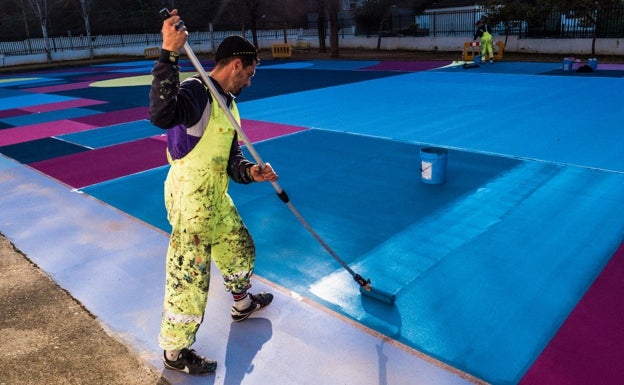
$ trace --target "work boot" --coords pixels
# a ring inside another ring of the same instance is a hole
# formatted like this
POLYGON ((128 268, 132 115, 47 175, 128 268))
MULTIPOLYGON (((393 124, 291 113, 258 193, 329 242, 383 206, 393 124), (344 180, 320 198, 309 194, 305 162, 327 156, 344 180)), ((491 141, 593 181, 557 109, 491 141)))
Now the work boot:
POLYGON ((163 358, 164 366, 169 369, 176 370, 193 375, 200 375, 212 373, 216 370, 217 362, 207 359, 204 357, 199 355, 193 350, 185 348, 180 351, 177 359, 174 361, 168 360, 166 356, 166 351, 163 358))
POLYGON ((247 295, 251 298, 251 303, 249 307, 243 310, 238 310, 234 305, 231 309, 231 315, 233 320, 237 322, 242 321, 249 317, 253 313, 267 306, 271 303, 273 299, 273 295, 270 293, 263 293, 265 292, 254 295, 250 293, 247 295))

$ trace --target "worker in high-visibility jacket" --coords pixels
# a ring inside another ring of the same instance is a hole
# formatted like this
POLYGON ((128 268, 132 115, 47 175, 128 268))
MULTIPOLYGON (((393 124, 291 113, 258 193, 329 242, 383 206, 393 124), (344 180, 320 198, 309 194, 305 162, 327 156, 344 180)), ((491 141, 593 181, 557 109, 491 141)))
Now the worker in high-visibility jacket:
POLYGON ((240 126, 240 118, 234 97, 250 85, 259 61, 255 46, 241 36, 229 36, 222 41, 215 53, 215 66, 208 76, 219 95, 213 94, 200 77, 192 76, 180 82, 179 54, 187 40, 188 34, 175 9, 162 25, 163 43, 160 56, 152 71, 153 77, 150 95, 150 119, 153 124, 167 130, 167 157, 170 165, 164 185, 164 202, 172 229, 166 259, 164 301, 158 345, 163 349, 163 361, 166 368, 192 374, 206 374, 216 372, 217 362, 200 355, 190 346, 195 342, 198 328, 203 323, 209 289, 211 260, 220 269, 225 290, 232 294, 233 305, 230 310, 232 320, 237 322, 245 320, 253 313, 268 306, 272 302, 273 294, 264 292, 253 294, 249 292, 255 261, 255 246, 252 238, 228 193, 229 180, 244 184, 255 182, 274 182, 279 178, 268 162, 262 167, 246 159, 239 143, 235 123, 240 126), (234 122, 217 102, 217 95, 224 100, 234 122))
POLYGON ((493 58, 494 57, 493 50, 493 42, 492 31, 489 25, 483 20, 480 20, 476 23, 477 29, 474 35, 473 42, 480 38, 481 44, 481 58, 484 62, 486 53, 488 54, 489 59, 490 63, 494 63, 493 58))

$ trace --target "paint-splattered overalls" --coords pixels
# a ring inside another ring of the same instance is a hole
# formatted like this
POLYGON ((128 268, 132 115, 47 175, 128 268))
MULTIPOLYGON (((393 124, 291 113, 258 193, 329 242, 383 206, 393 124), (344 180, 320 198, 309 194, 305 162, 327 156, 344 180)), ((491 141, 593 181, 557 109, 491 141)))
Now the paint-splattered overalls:
POLYGON ((475 41, 480 36, 481 44, 481 57, 484 61, 487 53, 489 60, 492 60, 494 56, 493 49, 493 40, 492 31, 488 24, 480 24, 474 37, 475 41))
MULTIPOLYGON (((172 229, 166 263, 166 283, 163 315, 159 340, 160 346, 166 350, 177 350, 191 345, 195 340, 195 334, 203 318, 208 294, 211 256, 223 276, 226 290, 238 293, 249 288, 254 265, 255 251, 253 241, 227 192, 229 180, 226 170, 235 130, 217 103, 213 102, 206 106, 211 109, 210 119, 206 129, 195 148, 183 158, 169 161, 171 166, 165 182, 165 204, 172 229)), ((232 114, 239 123, 240 119, 236 105, 232 102, 232 114)))
POLYGON ((481 37, 481 55, 484 59, 487 52, 489 58, 490 60, 494 58, 493 50, 493 38, 491 34, 488 30, 485 30, 482 36, 481 37))

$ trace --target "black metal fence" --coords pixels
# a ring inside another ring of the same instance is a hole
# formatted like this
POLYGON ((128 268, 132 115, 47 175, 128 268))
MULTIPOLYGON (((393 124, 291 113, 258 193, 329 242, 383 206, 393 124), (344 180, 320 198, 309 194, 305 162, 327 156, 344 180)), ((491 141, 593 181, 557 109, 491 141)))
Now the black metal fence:
MULTIPOLYGON (((525 39, 556 38, 570 39, 579 38, 624 38, 624 6, 611 9, 598 11, 587 17, 580 17, 570 12, 550 11, 542 15, 534 16, 530 19, 492 25, 495 34, 501 36, 507 35, 525 39)), ((441 11, 427 11, 421 15, 410 16, 402 15, 390 15, 384 19, 383 23, 374 30, 361 26, 355 18, 341 19, 339 31, 341 38, 360 35, 376 35, 380 33, 384 36, 444 37, 459 36, 473 37, 476 21, 487 15, 480 8, 471 10, 441 11)), ((159 33, 146 33, 142 34, 99 35, 89 38, 85 36, 57 36, 48 38, 50 52, 70 50, 159 45, 162 41, 159 33)), ((20 41, 0 41, 0 55, 27 55, 47 52, 45 39, 41 38, 33 38, 20 41)), ((318 31, 314 28, 257 30, 257 40, 280 39, 285 35, 290 41, 294 38, 318 39, 318 31)), ((209 32, 189 32, 189 42, 202 42, 217 41, 236 30, 236 25, 226 30, 209 32)), ((251 32, 247 29, 244 34, 251 39, 251 32)))
MULTIPOLYGON (((624 6, 608 9, 598 10, 582 17, 572 12, 553 10, 522 19, 490 24, 495 34, 537 39, 542 38, 560 38, 567 39, 596 37, 601 38, 624 38, 624 6)), ((404 27, 409 24, 401 17, 390 18, 384 25, 384 29, 389 34, 395 34, 423 36, 472 36, 475 31, 475 25, 477 21, 488 16, 483 9, 470 9, 472 10, 437 11, 433 10, 414 17, 414 24, 407 29, 404 27)))
MULTIPOLYGON (((146 34, 134 34, 100 35, 88 37, 83 35, 79 36, 62 36, 52 37, 48 39, 50 53, 75 50, 110 48, 161 46, 162 38, 160 33, 146 34)), ((46 41, 42 38, 32 38, 21 41, 0 42, 0 54, 8 55, 26 55, 46 53, 46 41)), ((281 30, 257 30, 257 40, 267 40, 284 39, 284 33, 289 41, 301 38, 310 38, 316 35, 316 30, 293 29, 281 30)), ((241 31, 224 31, 202 32, 189 32, 188 40, 190 44, 209 43, 214 42, 216 46, 226 37, 231 34, 241 34, 241 31)), ((251 40, 251 31, 245 31, 244 35, 251 40)))

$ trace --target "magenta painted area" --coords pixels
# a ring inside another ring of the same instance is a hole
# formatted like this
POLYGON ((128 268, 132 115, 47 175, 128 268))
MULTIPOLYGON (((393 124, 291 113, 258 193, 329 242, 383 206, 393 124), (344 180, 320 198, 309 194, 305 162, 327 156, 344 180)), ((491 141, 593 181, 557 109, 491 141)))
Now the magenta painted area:
POLYGON ((156 135, 149 137, 152 139, 164 142, 167 142, 167 138, 166 134, 158 134, 160 135, 156 135))
POLYGON ((362 68, 361 70, 389 71, 405 71, 410 72, 424 71, 442 67, 452 63, 451 61, 382 61, 378 64, 373 66, 362 68))
POLYGON ((13 117, 25 115, 30 113, 30 111, 26 111, 24 107, 19 109, 12 109, 0 110, 0 119, 13 117))
MULTIPOLYGON (((242 119, 241 124, 242 128, 249 139, 253 143, 301 131, 305 130, 308 128, 297 126, 253 120, 242 119)), ((151 138, 155 140, 166 142, 167 140, 166 134, 152 136, 151 138)))
POLYGON ((262 121, 242 119, 241 124, 242 128, 245 132, 251 142, 256 142, 268 139, 301 131, 308 129, 304 127, 285 124, 274 123, 262 121))
POLYGON ((49 122, 23 126, 9 128, 0 130, 0 146, 15 144, 48 137, 82 131, 94 128, 94 126, 87 123, 83 123, 70 120, 58 120, 60 121, 49 122))
POLYGON ((137 107, 128 109, 108 112, 75 118, 75 121, 100 127, 113 125, 135 121, 143 119, 149 119, 148 107, 137 107))
POLYGON ((116 145, 33 163, 30 166, 74 188, 79 188, 159 167, 167 163, 165 152, 166 144, 161 141, 148 138, 116 145))
POLYGON ((119 73, 105 73, 101 74, 95 74, 79 78, 77 78, 77 80, 82 81, 95 82, 105 80, 115 79, 119 79, 120 77, 119 73))
POLYGON ((555 385, 622 384, 624 380, 624 327, 622 323, 624 312, 624 253, 624 243, 623 243, 556 334, 522 379, 519 385, 555 385))
POLYGON ((110 68, 97 66, 88 66, 90 67, 70 68, 63 68, 33 72, 33 74, 42 74, 46 76, 56 75, 58 74, 63 75, 69 72, 73 72, 74 73, 78 71, 85 74, 92 73, 96 73, 101 72, 110 71, 110 68))
POLYGON ((103 80, 114 79, 119 79, 119 74, 104 73, 106 74, 96 74, 86 77, 81 78, 79 82, 39 87, 30 88, 27 90, 31 92, 46 93, 50 93, 66 91, 80 89, 84 89, 90 87, 92 83, 103 80))
MULTIPOLYGON (((624 64, 612 63, 600 63, 600 61, 598 61, 598 65, 597 70, 624 70, 624 64)), ((577 62, 573 63, 572 69, 576 70, 583 66, 589 64, 585 61, 579 61, 581 62, 577 62)))
POLYGON ((88 88, 92 82, 79 82, 75 83, 71 83, 48 86, 30 88, 27 90, 31 92, 44 93, 50 93, 59 92, 78 89, 88 88))
POLYGON ((607 63, 603 63, 605 64, 599 62, 598 65, 597 69, 600 70, 624 70, 624 64, 607 63))
POLYGON ((61 110, 65 109, 82 107, 103 104, 108 102, 103 101, 88 99, 74 99, 74 100, 52 103, 43 104, 31 106, 24 107, 21 109, 27 111, 30 113, 38 113, 61 110))

